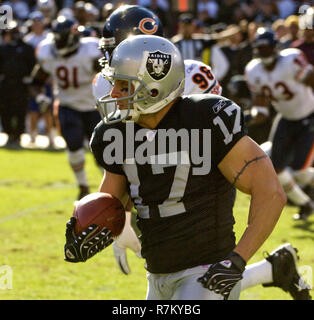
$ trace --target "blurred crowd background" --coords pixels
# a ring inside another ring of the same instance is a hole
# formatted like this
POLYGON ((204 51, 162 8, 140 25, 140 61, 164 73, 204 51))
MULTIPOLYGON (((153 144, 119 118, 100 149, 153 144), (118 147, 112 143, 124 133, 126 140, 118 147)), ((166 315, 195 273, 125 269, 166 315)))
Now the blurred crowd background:
POLYGON ((31 109, 30 97, 27 92, 28 78, 36 61, 35 51, 38 45, 49 33, 52 21, 59 15, 63 15, 75 18, 85 31, 86 35, 100 37, 105 20, 115 8, 123 4, 136 4, 147 7, 156 13, 163 23, 165 36, 177 44, 181 51, 184 59, 195 59, 200 60, 210 65, 223 88, 223 95, 236 101, 244 108, 250 108, 250 94, 245 84, 243 76, 245 66, 254 56, 252 41, 258 27, 263 26, 270 27, 276 32, 281 48, 297 47, 303 50, 310 63, 314 64, 314 35, 313 26, 305 25, 301 19, 307 8, 314 5, 314 1, 274 0, 197 0, 156 0, 116 1, 94 0, 86 1, 64 0, 13 0, 9 1, 0 1, 0 6, 9 5, 13 10, 13 18, 17 23, 16 34, 12 35, 5 27, 0 30, 0 107, 1 125, 0 130, 5 132, 7 115, 9 105, 16 105, 16 109, 24 111, 19 115, 25 120, 25 125, 16 127, 16 139, 20 136, 22 132, 29 132, 31 126, 38 126, 39 133, 47 127, 56 127, 53 117, 53 108, 47 118, 40 121, 43 115, 39 112, 36 117, 30 117, 31 109), (21 47, 13 44, 17 41, 23 42, 25 53, 21 59, 18 54, 21 47), (12 83, 8 88, 8 81, 12 83))

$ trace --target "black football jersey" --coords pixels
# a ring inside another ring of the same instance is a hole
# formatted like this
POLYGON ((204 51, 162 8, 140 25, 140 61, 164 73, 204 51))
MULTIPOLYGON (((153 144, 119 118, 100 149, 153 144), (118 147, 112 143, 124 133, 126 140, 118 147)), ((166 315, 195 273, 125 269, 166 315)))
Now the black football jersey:
POLYGON ((132 122, 103 125, 102 121, 95 129, 90 145, 93 153, 97 160, 107 171, 126 176, 130 195, 137 210, 137 224, 141 232, 142 255, 146 260, 147 270, 153 273, 170 273, 200 265, 210 264, 219 261, 232 251, 235 246, 233 208, 235 197, 235 189, 220 172, 217 166, 234 145, 247 133, 242 112, 239 106, 227 99, 219 96, 202 94, 180 98, 171 108, 154 130, 146 129, 132 122))

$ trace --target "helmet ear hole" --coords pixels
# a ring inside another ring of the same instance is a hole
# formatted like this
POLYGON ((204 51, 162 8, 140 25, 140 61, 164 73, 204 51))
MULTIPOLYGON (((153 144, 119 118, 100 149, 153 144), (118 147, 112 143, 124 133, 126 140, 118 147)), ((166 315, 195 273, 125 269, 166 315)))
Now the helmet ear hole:
POLYGON ((159 90, 157 89, 152 89, 151 91, 151 95, 153 98, 158 96, 159 92, 159 90))

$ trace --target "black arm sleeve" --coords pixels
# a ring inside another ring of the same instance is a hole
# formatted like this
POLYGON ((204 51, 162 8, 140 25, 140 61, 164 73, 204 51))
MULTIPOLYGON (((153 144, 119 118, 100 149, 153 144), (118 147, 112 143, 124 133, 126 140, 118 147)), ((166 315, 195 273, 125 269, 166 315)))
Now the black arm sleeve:
POLYGON ((31 74, 32 71, 37 61, 36 60, 34 48, 29 45, 26 45, 25 55, 26 63, 28 70, 27 74, 31 74))

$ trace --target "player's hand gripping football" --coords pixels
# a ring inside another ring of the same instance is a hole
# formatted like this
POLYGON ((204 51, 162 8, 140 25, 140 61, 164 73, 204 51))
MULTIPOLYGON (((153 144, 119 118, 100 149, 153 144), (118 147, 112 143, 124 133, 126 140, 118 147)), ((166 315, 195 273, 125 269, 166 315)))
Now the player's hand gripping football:
POLYGON ((92 225, 78 235, 75 235, 74 230, 76 218, 72 216, 66 225, 66 234, 65 232, 66 242, 64 248, 65 257, 65 261, 72 262, 84 262, 111 244, 113 240, 111 231, 104 227, 100 232, 97 225, 92 225))
POLYGON ((242 257, 233 251, 226 259, 217 263, 213 264, 209 267, 207 271, 202 277, 198 278, 198 280, 203 286, 203 287, 213 291, 218 294, 223 295, 225 300, 229 297, 230 293, 238 281, 242 280, 242 273, 244 272, 246 263, 242 257))
POLYGON ((136 234, 134 230, 130 224, 130 214, 129 214, 122 233, 116 238, 113 244, 113 249, 115 258, 120 269, 124 274, 128 275, 130 272, 129 263, 128 265, 126 250, 128 248, 132 250, 141 259, 141 245, 136 234))

